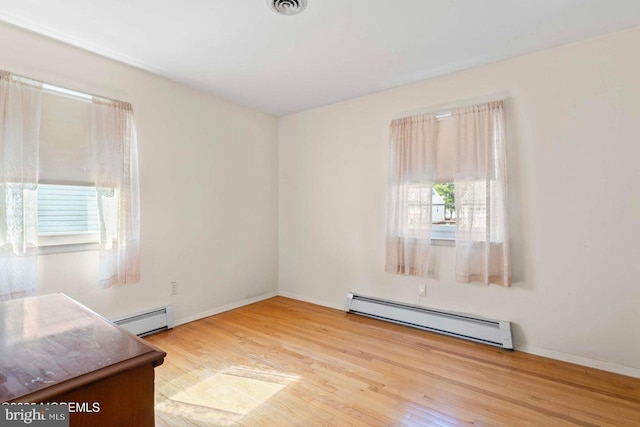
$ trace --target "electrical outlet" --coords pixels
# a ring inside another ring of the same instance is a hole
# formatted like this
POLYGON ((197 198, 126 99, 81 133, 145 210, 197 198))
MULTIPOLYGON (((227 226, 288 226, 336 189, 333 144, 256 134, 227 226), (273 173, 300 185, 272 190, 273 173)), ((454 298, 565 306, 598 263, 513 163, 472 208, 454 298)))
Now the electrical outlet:
POLYGON ((426 296, 426 285, 424 284, 420 284, 419 287, 419 296, 426 296))
POLYGON ((172 282, 171 283, 171 289, 170 291, 171 295, 177 295, 178 293, 178 282, 174 281, 172 282))

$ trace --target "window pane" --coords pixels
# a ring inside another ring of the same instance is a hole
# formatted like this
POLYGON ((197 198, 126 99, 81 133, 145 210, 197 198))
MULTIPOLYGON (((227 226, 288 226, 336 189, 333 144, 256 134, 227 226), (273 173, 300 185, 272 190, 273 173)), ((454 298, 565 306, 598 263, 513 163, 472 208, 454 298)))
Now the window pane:
POLYGON ((63 233, 70 234, 92 232, 99 232, 96 191, 94 187, 82 186, 39 184, 38 189, 38 235, 63 233))
POLYGON ((408 225, 410 229, 426 229, 426 222, 428 219, 428 206, 408 206, 408 225))
POLYGON ((455 226, 456 213, 455 210, 455 184, 450 182, 448 183, 439 183, 434 185, 433 190, 432 203, 433 207, 432 212, 432 224, 436 224, 444 226, 455 226))
POLYGON ((455 240, 455 221, 456 217, 455 204, 455 188, 454 183, 439 183, 432 186, 425 184, 412 184, 407 187, 407 221, 408 229, 412 232, 419 233, 431 227, 431 237, 434 239, 455 240))
POLYGON ((427 230, 430 219, 431 221, 430 213, 431 203, 430 190, 430 186, 423 184, 415 184, 407 186, 407 220, 408 230, 415 231, 427 230))

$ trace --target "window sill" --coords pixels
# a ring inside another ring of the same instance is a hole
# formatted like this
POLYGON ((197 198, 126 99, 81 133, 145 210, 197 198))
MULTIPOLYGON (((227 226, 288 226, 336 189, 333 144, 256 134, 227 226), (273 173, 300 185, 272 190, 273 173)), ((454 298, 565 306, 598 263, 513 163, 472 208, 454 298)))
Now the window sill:
POLYGON ((84 243, 82 244, 74 244, 56 245, 42 246, 38 248, 38 255, 44 255, 75 252, 94 251, 99 249, 98 243, 84 243))
POLYGON ((77 252, 97 250, 100 248, 98 244, 99 238, 98 233, 76 233, 72 234, 56 234, 42 235, 38 236, 39 245, 38 254, 42 255, 62 253, 77 252))
POLYGON ((455 239, 439 238, 435 238, 431 239, 431 246, 456 247, 455 246, 455 239))

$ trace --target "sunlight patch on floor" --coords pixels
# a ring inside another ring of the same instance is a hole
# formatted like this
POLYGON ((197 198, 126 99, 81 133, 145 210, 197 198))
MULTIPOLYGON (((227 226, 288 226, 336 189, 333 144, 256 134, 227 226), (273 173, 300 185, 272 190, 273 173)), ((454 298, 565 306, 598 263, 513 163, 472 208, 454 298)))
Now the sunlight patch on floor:
POLYGON ((240 367, 233 367, 220 372, 213 372, 209 370, 201 370, 178 377, 161 387, 158 391, 158 401, 156 408, 161 418, 168 422, 178 422, 178 418, 186 418, 194 425, 211 425, 228 426, 234 424, 245 415, 270 399, 289 384, 299 379, 299 377, 281 373, 261 371, 250 368, 240 367))

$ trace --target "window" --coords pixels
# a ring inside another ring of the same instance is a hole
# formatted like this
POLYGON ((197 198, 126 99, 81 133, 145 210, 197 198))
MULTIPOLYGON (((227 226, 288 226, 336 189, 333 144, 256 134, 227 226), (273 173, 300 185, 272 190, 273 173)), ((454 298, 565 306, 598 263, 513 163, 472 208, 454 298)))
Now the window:
POLYGON ((430 246, 442 240, 455 240, 456 263, 455 268, 456 281, 463 283, 477 282, 507 286, 511 284, 506 202, 506 172, 504 106, 503 101, 492 101, 487 103, 454 108, 450 112, 430 113, 400 118, 392 121, 390 127, 390 150, 388 176, 385 272, 429 277, 430 246))
POLYGON ((407 187, 407 208, 408 228, 416 234, 424 230, 428 230, 428 223, 433 219, 428 215, 433 201, 433 197, 430 193, 430 187, 425 184, 412 184, 407 187))
POLYGON ((431 240, 455 240, 455 204, 454 183, 439 183, 431 187, 426 184, 413 184, 408 186, 407 203, 408 228, 417 236, 428 228, 428 221, 430 221, 431 227, 431 240))
POLYGON ((450 181, 445 183, 438 183, 434 185, 433 190, 432 230, 431 237, 435 240, 455 240, 456 223, 455 198, 455 184, 450 181))
POLYGON ((140 279, 139 257, 140 243, 139 225, 140 217, 139 186, 136 133, 131 103, 84 94, 50 85, 0 70, 0 129, 6 137, 4 155, 0 157, 0 169, 7 172, 0 174, 0 195, 5 200, 0 215, 8 221, 0 221, 0 271, 0 299, 4 295, 32 294, 36 291, 37 255, 50 252, 84 250, 70 247, 78 243, 95 242, 94 247, 99 250, 98 286, 103 288, 118 284, 137 283, 140 279), (64 249, 41 250, 37 246, 65 245, 64 249), (95 189, 83 183, 93 183, 95 189))
POLYGON ((98 243, 99 225, 96 190, 91 186, 68 185, 38 184, 38 230, 39 246, 45 246, 86 243, 98 243))

